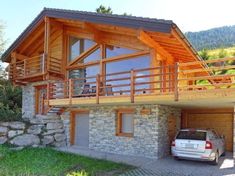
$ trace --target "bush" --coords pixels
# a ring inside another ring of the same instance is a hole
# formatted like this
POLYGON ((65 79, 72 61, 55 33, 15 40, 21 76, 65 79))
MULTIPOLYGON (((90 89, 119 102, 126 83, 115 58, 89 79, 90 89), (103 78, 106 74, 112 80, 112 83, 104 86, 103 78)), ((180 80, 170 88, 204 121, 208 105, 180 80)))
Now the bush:
POLYGON ((22 106, 22 92, 20 87, 14 87, 9 80, 1 79, 0 82, 0 121, 10 121, 21 120, 22 118, 21 108, 22 106))
POLYGON ((8 105, 6 106, 4 106, 4 105, 0 103, 0 121, 18 121, 22 120, 22 117, 21 108, 18 108, 10 109, 8 105))

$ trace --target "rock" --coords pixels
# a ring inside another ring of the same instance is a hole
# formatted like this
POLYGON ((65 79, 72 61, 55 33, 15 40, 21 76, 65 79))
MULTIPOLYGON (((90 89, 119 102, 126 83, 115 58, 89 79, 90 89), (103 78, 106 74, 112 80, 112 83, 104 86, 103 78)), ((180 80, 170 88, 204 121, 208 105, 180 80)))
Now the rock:
POLYGON ((56 147, 62 147, 66 146, 66 142, 64 141, 60 141, 62 142, 56 142, 52 144, 56 147))
POLYGON ((47 135, 51 135, 57 133, 63 133, 64 131, 64 129, 57 129, 53 130, 46 130, 48 131, 41 134, 45 136, 47 135))
POLYGON ((25 129, 25 124, 22 122, 10 122, 9 125, 10 128, 15 129, 25 129))
POLYGON ((36 135, 41 133, 43 125, 33 125, 29 127, 27 131, 27 132, 31 134, 35 134, 36 135))
POLYGON ((9 126, 9 122, 2 122, 1 121, 0 126, 8 127, 9 126))
POLYGON ((53 141, 54 143, 54 137, 52 136, 44 136, 42 139, 42 141, 43 145, 47 145, 52 143, 53 141))
POLYGON ((18 136, 14 138, 10 141, 11 144, 19 146, 27 146, 38 145, 40 142, 40 140, 38 136, 31 134, 25 134, 18 136))
POLYGON ((7 134, 8 130, 8 128, 6 127, 0 127, 0 136, 5 136, 7 134))
POLYGON ((31 120, 30 118, 30 123, 33 124, 43 124, 43 123, 42 119, 38 118, 32 118, 31 120))
POLYGON ((5 137, 0 137, 0 144, 3 144, 7 142, 7 138, 5 137))
POLYGON ((61 123, 61 120, 59 119, 42 119, 42 121, 44 124, 49 123, 61 123))
POLYGON ((55 129, 59 129, 63 128, 63 123, 61 122, 57 123, 59 122, 55 123, 47 123, 46 127, 48 131, 49 130, 55 129))
POLYGON ((64 141, 66 138, 65 134, 55 134, 54 136, 56 141, 64 141))
POLYGON ((22 130, 10 130, 8 133, 8 137, 11 138, 24 133, 24 131, 22 130))
POLYGON ((15 148, 10 148, 10 150, 17 151, 24 149, 24 147, 13 147, 15 148))

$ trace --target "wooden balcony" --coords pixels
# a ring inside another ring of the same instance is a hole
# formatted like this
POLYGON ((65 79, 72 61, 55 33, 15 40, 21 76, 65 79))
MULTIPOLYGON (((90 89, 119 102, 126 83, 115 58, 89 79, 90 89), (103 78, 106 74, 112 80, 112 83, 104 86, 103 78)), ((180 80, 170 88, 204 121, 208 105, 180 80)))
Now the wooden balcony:
POLYGON ((95 75, 90 77, 73 79, 48 83, 47 87, 48 91, 47 96, 49 106, 68 106, 79 105, 102 104, 112 104, 153 103, 177 105, 186 105, 199 103, 208 105, 208 103, 220 102, 225 104, 234 101, 235 95, 235 65, 233 65, 235 58, 227 58, 215 60, 190 62, 186 63, 175 63, 174 65, 125 71, 126 72, 111 73, 104 75, 95 75))
POLYGON ((47 59, 45 55, 46 54, 42 54, 37 56, 21 60, 9 65, 9 79, 13 81, 14 83, 18 84, 22 84, 30 82, 40 81, 44 80, 45 75, 48 73, 61 76, 61 63, 60 59, 55 58, 51 57, 49 63, 47 63, 47 59))

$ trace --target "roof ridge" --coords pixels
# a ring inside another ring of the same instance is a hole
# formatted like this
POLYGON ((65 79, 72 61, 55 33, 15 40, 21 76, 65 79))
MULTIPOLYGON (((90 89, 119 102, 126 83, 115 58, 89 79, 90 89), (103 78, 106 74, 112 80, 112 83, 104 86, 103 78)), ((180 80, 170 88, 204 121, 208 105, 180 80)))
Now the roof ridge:
POLYGON ((131 15, 114 14, 106 14, 94 12, 88 11, 75 10, 69 9, 52 8, 50 8, 44 7, 44 10, 52 11, 65 12, 76 13, 80 13, 92 15, 96 15, 97 17, 97 15, 107 17, 116 17, 128 19, 143 20, 148 20, 149 22, 152 21, 150 22, 166 23, 172 24, 173 22, 172 20, 158 19, 159 18, 146 17, 131 15))

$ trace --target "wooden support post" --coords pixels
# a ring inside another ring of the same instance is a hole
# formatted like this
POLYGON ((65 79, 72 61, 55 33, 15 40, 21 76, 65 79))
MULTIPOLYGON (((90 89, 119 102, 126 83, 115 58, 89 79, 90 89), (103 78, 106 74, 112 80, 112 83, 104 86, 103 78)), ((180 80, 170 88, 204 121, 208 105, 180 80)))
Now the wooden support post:
POLYGON ((41 66, 42 70, 42 73, 45 74, 45 53, 43 53, 42 56, 42 64, 41 62, 42 66, 42 68, 41 66))
POLYGON ((44 37, 44 50, 46 65, 46 70, 45 70, 47 74, 48 69, 49 71, 50 61, 50 21, 48 17, 45 17, 44 21, 45 21, 44 37))
POLYGON ((131 70, 130 74, 131 72, 131 81, 130 79, 131 83, 130 92, 131 103, 134 103, 134 99, 135 89, 135 74, 134 70, 131 70))
POLYGON ((69 92, 69 102, 70 106, 72 103, 72 99, 73 93, 72 94, 73 90, 73 86, 72 82, 73 84, 72 79, 69 79, 69 88, 68 86, 69 92))
POLYGON ((26 64, 26 60, 24 60, 23 65, 24 65, 23 70, 24 68, 23 73, 24 73, 23 77, 24 77, 28 76, 26 74, 26 68, 27 70, 26 66, 27 62, 26 64))
POLYGON ((178 101, 179 97, 178 92, 178 74, 179 64, 180 63, 176 62, 174 68, 174 87, 175 101, 178 101))
POLYGON ((100 88, 100 76, 101 75, 97 74, 96 79, 96 103, 99 104, 99 100, 100 88))
POLYGON ((50 93, 50 83, 48 81, 47 86, 47 104, 49 108, 50 93))

